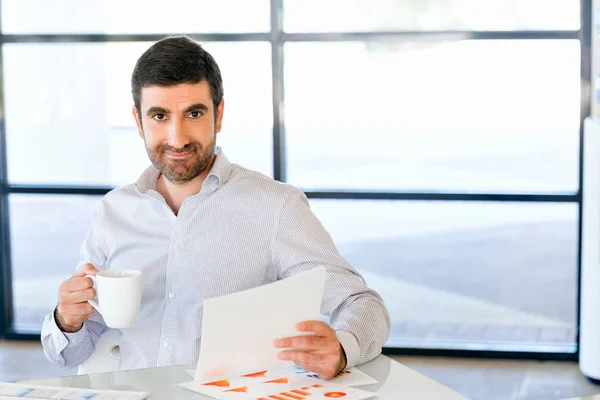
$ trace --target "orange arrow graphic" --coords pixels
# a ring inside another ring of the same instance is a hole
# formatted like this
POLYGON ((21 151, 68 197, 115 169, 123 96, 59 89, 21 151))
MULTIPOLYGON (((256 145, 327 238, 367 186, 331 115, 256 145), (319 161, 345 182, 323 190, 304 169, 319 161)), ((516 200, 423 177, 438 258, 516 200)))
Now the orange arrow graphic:
POLYGON ((259 372, 243 375, 243 377, 254 378, 260 378, 265 377, 267 370, 259 372))
POLYGON ((230 386, 230 382, 226 379, 224 380, 217 381, 206 383, 202 384, 204 385, 211 386, 225 387, 229 387, 230 386))
POLYGON ((279 378, 272 380, 264 382, 265 383, 276 383, 280 384, 287 383, 289 382, 287 377, 281 377, 283 378, 279 378))
POLYGON ((247 386, 243 386, 243 387, 234 388, 234 389, 225 390, 225 392, 242 392, 247 393, 247 386))

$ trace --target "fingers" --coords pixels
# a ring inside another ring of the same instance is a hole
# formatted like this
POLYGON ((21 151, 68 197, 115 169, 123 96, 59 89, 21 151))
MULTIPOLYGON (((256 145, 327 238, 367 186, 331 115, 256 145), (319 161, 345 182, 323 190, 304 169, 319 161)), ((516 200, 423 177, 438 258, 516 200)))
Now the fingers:
POLYGON ((95 275, 99 271, 90 263, 84 265, 76 271, 71 278, 63 282, 59 287, 59 297, 57 309, 57 323, 61 329, 68 331, 76 331, 84 321, 90 318, 94 310, 92 306, 87 302, 96 296, 96 292, 93 286, 93 282, 90 278, 86 278, 85 275, 95 275))
POLYGON ((307 370, 315 372, 325 379, 329 379, 335 377, 345 366, 345 356, 342 347, 337 338, 335 330, 325 323, 320 321, 305 321, 300 323, 296 326, 298 330, 306 332, 313 332, 316 334, 282 338, 274 341, 274 346, 278 348, 285 348, 290 350, 281 351, 278 355, 278 359, 292 361, 297 365, 307 370))
POLYGON ((338 375, 339 369, 339 360, 335 357, 317 352, 285 351, 280 353, 279 357, 280 359, 293 361, 295 364, 304 369, 318 374, 325 379, 330 379, 338 375))
POLYGON ((289 350, 287 351, 283 351, 278 354, 278 358, 282 360, 288 360, 292 361, 297 364, 299 363, 310 364, 320 364, 327 363, 330 358, 327 354, 321 352, 313 351, 303 351, 289 350))
POLYGON ((86 302, 95 298, 96 296, 96 290, 93 288, 87 288, 89 289, 80 290, 66 293, 63 298, 70 303, 81 303, 86 302))
POLYGON ((96 275, 98 271, 91 263, 85 264, 74 272, 72 277, 61 285, 61 289, 64 289, 68 291, 72 291, 83 290, 89 288, 93 286, 93 281, 89 278, 85 278, 86 275, 96 275))
POLYGON ((65 320, 68 316, 75 317, 80 317, 84 316, 91 315, 94 309, 87 301, 83 303, 69 304, 59 304, 59 311, 65 320))
POLYGON ((313 349, 318 349, 323 347, 326 345, 325 341, 328 340, 322 337, 316 336, 310 335, 312 336, 302 336, 290 337, 274 340, 274 346, 278 348, 288 348, 308 350, 313 349))
POLYGON ((60 286, 59 291, 70 292, 84 290, 93 287, 93 282, 90 278, 80 277, 73 277, 66 281, 60 286))
POLYGON ((299 363, 298 366, 308 371, 316 373, 324 379, 331 379, 335 377, 339 374, 331 365, 327 364, 321 364, 299 363))
POLYGON ((331 335, 332 333, 335 334, 335 331, 327 324, 321 321, 312 320, 314 321, 304 321, 296 324, 296 329, 302 332, 313 332, 317 335, 322 336, 331 335))
POLYGON ((74 272, 73 277, 82 277, 86 275, 94 275, 94 276, 98 273, 98 269, 93 265, 90 263, 86 263, 74 272))
POLYGON ((280 348, 290 348, 308 350, 336 346, 338 342, 335 330, 325 323, 320 321, 305 321, 296 325, 296 329, 309 333, 316 333, 313 335, 304 335, 291 337, 281 338, 274 341, 274 346, 280 348))

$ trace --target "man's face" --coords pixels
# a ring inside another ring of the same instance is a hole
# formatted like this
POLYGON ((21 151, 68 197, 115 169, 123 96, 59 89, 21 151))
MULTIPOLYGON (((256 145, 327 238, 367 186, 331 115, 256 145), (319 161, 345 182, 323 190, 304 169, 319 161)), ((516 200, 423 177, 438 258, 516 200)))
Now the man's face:
POLYGON ((208 168, 211 163, 216 143, 216 134, 220 132, 223 113, 224 101, 218 106, 216 119, 208 81, 202 81, 195 84, 181 84, 174 86, 151 86, 143 88, 141 92, 140 111, 141 119, 134 106, 133 111, 140 137, 144 139, 148 155, 151 161, 162 174, 170 181, 177 184, 188 182, 199 175, 208 168))

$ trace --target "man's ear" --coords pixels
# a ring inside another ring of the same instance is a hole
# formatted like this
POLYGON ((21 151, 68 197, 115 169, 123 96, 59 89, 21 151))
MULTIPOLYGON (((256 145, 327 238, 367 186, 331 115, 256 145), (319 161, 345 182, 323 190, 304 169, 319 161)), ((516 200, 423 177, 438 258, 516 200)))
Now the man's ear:
POLYGON ((144 137, 142 126, 138 112, 135 106, 135 104, 132 108, 132 114, 136 122, 136 125, 138 129, 138 133, 139 137, 143 139, 144 137))
POLYGON ((221 131, 222 127, 222 121, 224 110, 224 98, 220 103, 217 109, 216 119, 215 124, 215 133, 217 133, 221 131))

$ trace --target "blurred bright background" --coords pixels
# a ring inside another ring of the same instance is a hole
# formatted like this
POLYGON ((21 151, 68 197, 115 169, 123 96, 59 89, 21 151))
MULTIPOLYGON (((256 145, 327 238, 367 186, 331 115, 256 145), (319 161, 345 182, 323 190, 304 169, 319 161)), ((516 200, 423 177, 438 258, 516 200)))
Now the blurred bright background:
POLYGON ((393 328, 388 347, 568 352, 575 351, 577 298, 581 84, 580 3, 574 0, 376 0, 282 0, 283 33, 270 43, 270 2, 266 0, 174 1, 84 1, 2 0, 1 5, 3 87, 8 185, 27 189, 8 195, 13 332, 25 334, 39 332, 43 318, 56 304, 58 284, 71 274, 99 195, 60 192, 63 187, 107 188, 133 182, 149 163, 131 115, 130 76, 136 59, 152 42, 142 36, 178 33, 209 34, 200 42, 215 57, 223 73, 226 105, 223 130, 217 139, 231 161, 296 185, 310 194, 312 208, 333 237, 341 252, 383 296, 392 314, 393 328), (275 174, 273 134, 273 87, 282 87, 283 174, 275 174), (506 32, 505 36, 477 35, 489 31, 506 32), (273 71, 273 64, 281 66, 282 82, 273 71), (360 193, 381 193, 380 199, 367 198, 360 193), (537 195, 538 201, 523 201, 522 195, 537 195), (281 46, 274 60, 271 45, 281 46))

